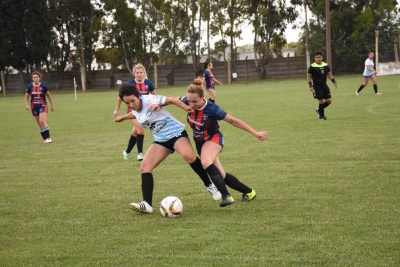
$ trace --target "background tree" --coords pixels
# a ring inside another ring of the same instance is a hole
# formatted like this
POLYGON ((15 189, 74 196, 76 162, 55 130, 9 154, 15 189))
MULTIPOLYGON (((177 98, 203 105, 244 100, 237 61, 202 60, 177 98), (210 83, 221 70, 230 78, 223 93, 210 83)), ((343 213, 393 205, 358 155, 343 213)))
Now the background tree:
POLYGON ((295 10, 294 5, 301 5, 303 1, 291 0, 291 6, 286 6, 286 1, 268 0, 260 1, 262 0, 251 0, 248 12, 249 16, 251 19, 255 34, 254 37, 254 42, 255 64, 259 71, 260 78, 265 79, 267 75, 267 68, 270 61, 274 54, 280 57, 282 47, 286 44, 286 40, 284 36, 284 33, 289 23, 294 22, 298 15, 297 11, 295 10), (260 59, 256 58, 258 53, 260 55, 260 59))

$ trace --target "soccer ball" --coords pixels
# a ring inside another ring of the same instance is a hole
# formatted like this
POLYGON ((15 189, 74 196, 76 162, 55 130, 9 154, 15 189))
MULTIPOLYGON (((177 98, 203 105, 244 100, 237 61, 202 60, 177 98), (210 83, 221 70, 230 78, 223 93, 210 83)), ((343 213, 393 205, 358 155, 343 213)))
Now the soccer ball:
POLYGON ((179 217, 182 212, 183 208, 183 205, 180 199, 174 196, 167 196, 161 201, 160 206, 160 210, 161 214, 165 217, 169 217, 171 218, 175 217, 179 217))

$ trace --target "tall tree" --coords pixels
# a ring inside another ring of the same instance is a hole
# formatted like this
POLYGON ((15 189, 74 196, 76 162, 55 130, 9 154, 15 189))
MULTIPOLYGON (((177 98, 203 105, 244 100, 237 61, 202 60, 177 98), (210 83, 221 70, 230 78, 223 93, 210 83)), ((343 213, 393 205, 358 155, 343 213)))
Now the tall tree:
POLYGON ((267 68, 270 61, 274 54, 280 57, 281 53, 281 50, 286 43, 284 33, 289 23, 294 22, 298 15, 297 11, 295 10, 294 5, 301 5, 303 1, 301 0, 290 0, 291 6, 286 6, 286 1, 276 0, 251 0, 248 13, 251 17, 252 24, 255 32, 254 41, 255 55, 259 54, 261 59, 255 59, 256 66, 259 71, 260 78, 265 79, 267 75, 267 68))

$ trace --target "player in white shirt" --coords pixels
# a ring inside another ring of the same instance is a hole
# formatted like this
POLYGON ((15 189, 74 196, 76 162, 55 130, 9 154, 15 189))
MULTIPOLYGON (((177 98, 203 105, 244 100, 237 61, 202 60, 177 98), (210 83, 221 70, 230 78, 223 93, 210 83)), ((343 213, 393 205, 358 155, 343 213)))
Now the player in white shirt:
POLYGON ((362 89, 368 85, 369 79, 372 81, 374 90, 376 95, 382 95, 378 91, 376 76, 377 72, 374 68, 374 63, 373 58, 374 60, 374 54, 373 52, 369 52, 368 58, 366 59, 365 64, 365 68, 363 73, 364 81, 363 83, 356 92, 356 96, 358 96, 362 89))
POLYGON ((152 206, 154 182, 152 171, 169 155, 177 151, 180 156, 184 159, 199 176, 210 193, 215 200, 219 200, 222 196, 211 181, 207 173, 203 168, 200 160, 195 154, 185 130, 185 125, 176 119, 166 110, 159 107, 163 105, 174 104, 188 112, 192 109, 178 99, 159 95, 141 95, 134 85, 126 83, 121 85, 119 92, 119 96, 128 107, 132 109, 132 113, 129 113, 123 116, 117 116, 114 122, 121 122, 127 119, 137 119, 141 126, 150 130, 154 137, 154 141, 150 146, 144 156, 140 169, 141 173, 143 201, 139 203, 131 203, 130 206, 133 210, 151 214, 153 210, 152 206))

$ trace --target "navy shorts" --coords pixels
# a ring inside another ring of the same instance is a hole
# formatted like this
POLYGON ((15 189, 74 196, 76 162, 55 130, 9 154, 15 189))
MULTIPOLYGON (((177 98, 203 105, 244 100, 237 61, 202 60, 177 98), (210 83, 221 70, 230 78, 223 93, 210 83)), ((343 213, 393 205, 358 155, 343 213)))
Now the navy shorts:
POLYGON ((156 144, 161 146, 165 148, 172 154, 173 154, 175 150, 174 147, 176 142, 181 138, 185 138, 189 139, 187 132, 184 129, 179 135, 175 136, 167 141, 166 142, 162 142, 154 141, 153 144, 156 144))
POLYGON ((208 140, 206 140, 199 142, 195 142, 196 146, 196 148, 198 155, 201 155, 201 152, 203 144, 207 141, 209 141, 217 144, 221 146, 221 151, 224 145, 224 141, 223 134, 219 132, 219 133, 214 134, 214 135, 209 137, 208 140))
POLYGON ((45 112, 47 113, 48 111, 48 107, 46 106, 39 106, 37 107, 33 107, 31 110, 31 111, 33 115, 33 116, 37 117, 35 116, 39 116, 39 114, 45 112))

